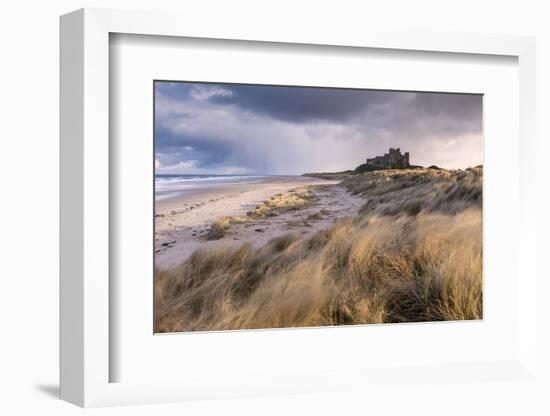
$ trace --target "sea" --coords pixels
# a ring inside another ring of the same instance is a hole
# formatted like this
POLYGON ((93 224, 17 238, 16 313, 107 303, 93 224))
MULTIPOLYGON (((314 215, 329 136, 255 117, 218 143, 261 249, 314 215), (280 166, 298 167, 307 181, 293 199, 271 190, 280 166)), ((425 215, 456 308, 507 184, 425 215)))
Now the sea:
POLYGON ((161 200, 175 197, 200 188, 205 188, 217 186, 223 184, 258 182, 267 177, 266 175, 219 175, 213 174, 209 175, 169 174, 157 174, 155 177, 155 200, 161 200))

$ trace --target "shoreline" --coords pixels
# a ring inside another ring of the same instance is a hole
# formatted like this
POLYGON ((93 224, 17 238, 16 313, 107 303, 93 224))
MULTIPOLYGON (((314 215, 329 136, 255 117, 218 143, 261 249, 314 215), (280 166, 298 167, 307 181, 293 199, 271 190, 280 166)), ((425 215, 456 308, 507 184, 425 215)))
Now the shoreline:
POLYGON ((196 188, 174 197, 162 199, 155 202, 155 268, 160 269, 172 268, 183 262, 197 249, 249 243, 260 246, 275 237, 291 232, 307 235, 329 227, 338 219, 354 214, 364 202, 361 198, 351 196, 345 189, 337 185, 339 181, 299 176, 286 176, 284 177, 267 177, 251 182, 238 182, 215 184, 196 188), (305 190, 310 189, 315 195, 315 203, 310 207, 267 218, 257 219, 234 225, 224 237, 213 241, 208 240, 206 236, 212 224, 218 219, 229 216, 234 217, 246 216, 248 212, 277 194, 285 194, 293 190, 305 190))
POLYGON ((175 182, 164 182, 171 179, 161 175, 155 177, 155 202, 161 203, 162 201, 179 198, 192 193, 202 193, 212 189, 218 189, 235 185, 256 184, 278 178, 284 179, 289 176, 274 176, 266 175, 244 176, 219 176, 191 177, 183 179, 173 178, 175 182))

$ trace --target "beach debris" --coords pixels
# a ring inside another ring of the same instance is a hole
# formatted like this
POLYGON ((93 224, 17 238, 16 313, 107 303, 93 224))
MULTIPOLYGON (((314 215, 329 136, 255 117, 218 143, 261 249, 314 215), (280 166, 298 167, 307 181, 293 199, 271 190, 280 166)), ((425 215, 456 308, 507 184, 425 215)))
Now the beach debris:
POLYGON ((155 217, 157 217, 161 218, 165 217, 165 214, 156 214, 155 217))
POLYGON ((169 247, 173 246, 176 242, 176 240, 171 240, 173 241, 169 241, 161 243, 161 246, 165 247, 169 247))
POLYGON ((316 212, 316 213, 309 214, 306 218, 305 222, 306 221, 313 221, 320 220, 322 217, 320 212, 316 212))
POLYGON ((262 233, 266 230, 262 228, 257 228, 256 227, 255 232, 262 233))
POLYGON ((223 237, 229 230, 233 225, 246 223, 247 219, 246 217, 242 217, 224 216, 225 217, 218 218, 210 227, 205 237, 208 240, 217 240, 223 237))
POLYGON ((222 227, 217 224, 214 224, 209 230, 205 236, 207 240, 218 240, 224 237, 225 235, 226 230, 222 227))

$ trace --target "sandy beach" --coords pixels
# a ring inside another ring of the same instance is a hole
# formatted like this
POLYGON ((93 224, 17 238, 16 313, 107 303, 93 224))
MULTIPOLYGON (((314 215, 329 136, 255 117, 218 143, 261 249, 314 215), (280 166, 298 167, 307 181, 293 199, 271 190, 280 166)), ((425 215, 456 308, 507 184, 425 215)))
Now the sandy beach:
POLYGON ((174 195, 168 198, 157 200, 155 211, 155 264, 157 269, 165 269, 180 264, 197 249, 227 245, 233 246, 248 242, 256 246, 261 246, 274 237, 290 232, 295 232, 306 236, 328 227, 339 219, 354 215, 365 200, 347 193, 345 189, 337 185, 337 181, 295 176, 287 177, 267 177, 249 181, 207 185, 190 189, 179 195, 174 195), (222 238, 211 240, 207 238, 209 230, 214 222, 224 217, 246 217, 249 212, 275 195, 303 191, 312 192, 315 197, 311 206, 283 213, 272 217, 254 219, 241 224, 234 224, 222 238))

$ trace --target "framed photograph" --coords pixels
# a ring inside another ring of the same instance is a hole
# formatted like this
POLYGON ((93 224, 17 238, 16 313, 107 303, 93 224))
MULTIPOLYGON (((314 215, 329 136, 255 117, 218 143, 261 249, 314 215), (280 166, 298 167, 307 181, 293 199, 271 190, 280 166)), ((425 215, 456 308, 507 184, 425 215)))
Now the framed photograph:
POLYGON ((158 333, 447 321, 483 320, 482 225, 483 170, 481 94, 402 91, 154 80, 155 203, 154 332, 158 333))
POLYGON ((365 31, 360 36, 313 30, 307 33, 268 26, 235 32, 230 24, 209 28, 187 16, 86 8, 61 17, 61 398, 84 407, 270 395, 382 389, 400 379, 397 389, 433 383, 536 382, 535 263, 534 183, 528 169, 535 136, 534 39, 502 35, 365 31))

